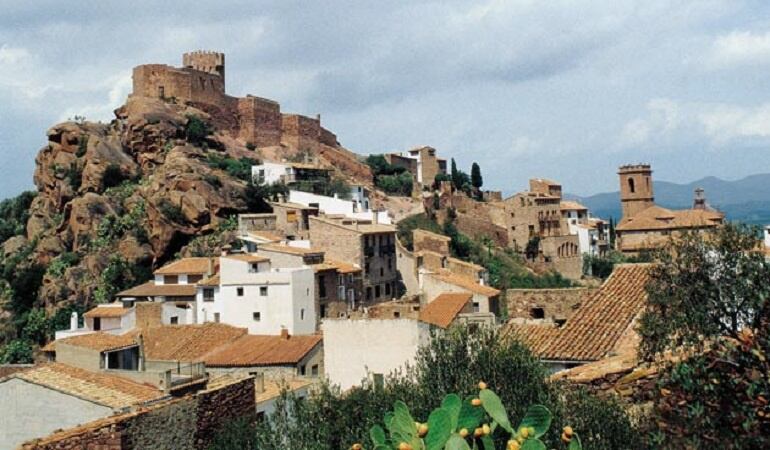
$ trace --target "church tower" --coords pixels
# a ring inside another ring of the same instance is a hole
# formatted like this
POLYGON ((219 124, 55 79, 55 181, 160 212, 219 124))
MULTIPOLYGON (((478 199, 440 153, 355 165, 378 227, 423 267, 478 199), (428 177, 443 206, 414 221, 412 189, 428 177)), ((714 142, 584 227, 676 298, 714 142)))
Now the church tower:
POLYGON ((639 164, 637 165, 627 165, 619 167, 620 195, 622 210, 622 215, 624 219, 632 216, 654 205, 654 198, 652 182, 652 172, 650 164, 639 164))

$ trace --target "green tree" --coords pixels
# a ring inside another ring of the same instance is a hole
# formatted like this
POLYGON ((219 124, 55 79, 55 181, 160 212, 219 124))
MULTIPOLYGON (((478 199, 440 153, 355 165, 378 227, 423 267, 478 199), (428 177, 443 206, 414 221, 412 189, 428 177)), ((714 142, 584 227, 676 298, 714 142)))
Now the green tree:
POLYGON ((459 174, 456 163, 454 159, 455 158, 451 158, 451 171, 450 173, 452 182, 455 188, 460 188, 461 184, 459 178, 459 174))
POLYGON ((483 179, 481 174, 481 170, 479 166, 476 162, 473 162, 471 169, 471 183, 472 187, 478 190, 482 187, 483 183, 483 179))
POLYGON ((698 348, 713 338, 725 336, 737 339, 743 328, 758 329, 770 296, 770 266, 763 252, 758 229, 744 225, 728 224, 713 232, 689 232, 676 239, 671 240, 668 246, 657 255, 658 264, 654 266, 650 283, 647 289, 649 295, 648 306, 640 321, 640 333, 642 337, 640 352, 643 357, 649 359, 666 350, 676 349, 682 346, 694 346, 698 348))
POLYGON ((0 244, 11 237, 24 234, 27 221, 29 217, 29 208, 36 195, 34 191, 26 191, 13 198, 9 198, 0 202, 0 244))
POLYGON ((33 354, 32 345, 27 341, 23 339, 15 339, 0 349, 0 364, 28 364, 33 362, 33 354))
POLYGON ((188 141, 194 144, 200 144, 212 131, 210 125, 199 117, 195 115, 189 114, 187 117, 187 122, 185 125, 185 136, 188 141))

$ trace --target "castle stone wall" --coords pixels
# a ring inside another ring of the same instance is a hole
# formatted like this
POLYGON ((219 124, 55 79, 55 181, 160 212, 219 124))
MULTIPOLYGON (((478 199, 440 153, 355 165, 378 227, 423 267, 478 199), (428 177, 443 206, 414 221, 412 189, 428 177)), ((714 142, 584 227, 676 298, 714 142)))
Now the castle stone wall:
POLYGON ((238 99, 237 105, 241 128, 240 127, 239 137, 250 143, 258 147, 280 145, 281 137, 281 120, 280 105, 276 102, 270 100, 252 96, 238 99))

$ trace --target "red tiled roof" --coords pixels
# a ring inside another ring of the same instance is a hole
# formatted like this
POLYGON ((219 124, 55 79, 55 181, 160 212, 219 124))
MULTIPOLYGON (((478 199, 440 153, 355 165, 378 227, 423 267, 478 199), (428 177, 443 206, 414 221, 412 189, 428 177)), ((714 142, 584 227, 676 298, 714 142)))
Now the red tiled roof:
POLYGON ((71 395, 113 408, 121 408, 157 399, 164 397, 164 393, 157 388, 114 375, 89 371, 59 363, 50 363, 11 375, 11 377, 17 378, 71 395))
POLYGON ((432 276, 444 282, 460 287, 469 291, 475 293, 489 297, 493 297, 499 295, 500 291, 489 286, 479 284, 476 280, 444 270, 441 270, 434 273, 426 275, 432 276))
MULTIPOLYGON (((61 339, 54 341, 51 346, 54 350, 58 345, 63 344, 86 348, 102 352, 105 351, 111 351, 138 345, 133 336, 127 335, 115 335, 104 332, 95 332, 61 339)), ((46 346, 47 352, 50 347, 46 346)))
POLYGON ((153 280, 142 284, 116 294, 116 297, 150 297, 161 296, 184 297, 190 297, 196 295, 197 288, 195 284, 156 284, 153 280))
POLYGON ((93 317, 108 318, 112 318, 121 317, 129 313, 132 310, 129 308, 124 308, 121 306, 98 306, 84 313, 84 317, 90 318, 93 317))
POLYGON ((276 335, 244 335, 239 338, 213 350, 202 358, 206 365, 210 367, 233 367, 264 366, 297 364, 322 342, 322 335, 294 335, 285 337, 276 335))
POLYGON ((154 272, 157 275, 171 275, 194 274, 204 274, 208 273, 211 261, 213 266, 218 266, 218 258, 202 257, 190 257, 188 258, 183 258, 165 265, 154 272))
POLYGON ((678 229, 712 227, 721 223, 724 218, 724 214, 716 211, 697 209, 675 210, 671 210, 655 205, 643 210, 631 217, 624 218, 617 226, 617 231, 636 231, 657 230, 678 229))
POLYGON ((650 278, 651 264, 623 264, 617 266, 601 288, 588 297, 563 327, 557 328, 547 325, 509 325, 511 331, 532 345, 532 350, 543 359, 566 361, 594 361, 605 357, 617 347, 622 338, 628 334, 635 318, 641 314, 647 302, 646 286, 650 278))
POLYGON ((245 253, 241 253, 237 254, 231 254, 222 257, 250 263, 266 262, 269 261, 269 258, 253 254, 245 253))
MULTIPOLYGON (((206 323, 199 325, 166 325, 142 330, 141 334, 144 342, 144 349, 146 358, 152 360, 197 361, 207 353, 246 334, 246 329, 218 323, 206 323)), ((135 330, 132 335, 137 336, 141 332, 135 330)))
POLYGON ((472 298, 472 293, 442 293, 422 308, 420 312, 419 319, 424 322, 443 328, 447 328, 463 310, 472 298))

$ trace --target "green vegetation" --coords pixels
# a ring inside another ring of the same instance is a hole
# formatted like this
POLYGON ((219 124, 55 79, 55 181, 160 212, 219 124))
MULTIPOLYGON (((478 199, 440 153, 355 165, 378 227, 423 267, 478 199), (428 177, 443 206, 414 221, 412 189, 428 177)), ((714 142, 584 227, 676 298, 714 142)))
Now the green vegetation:
POLYGON ((33 351, 31 343, 23 339, 14 339, 4 346, 0 348, 0 364, 28 364, 33 362, 33 351))
POLYGON ((112 301, 115 294, 121 291, 142 283, 150 279, 152 275, 150 267, 142 265, 137 265, 131 264, 118 254, 111 256, 108 264, 101 273, 95 290, 93 295, 95 303, 104 303, 112 301))
POLYGON ((188 114, 187 116, 187 122, 184 129, 185 136, 188 142, 197 145, 201 144, 213 131, 210 125, 196 115, 188 114))
POLYGON ((413 189, 413 179, 411 175, 405 168, 394 166, 388 163, 383 155, 371 155, 366 158, 366 163, 371 169, 374 177, 375 185, 389 195, 404 196, 410 196, 413 189))
POLYGON ((89 135, 85 134, 81 134, 81 135, 78 142, 78 148, 76 152, 76 157, 80 158, 81 157, 85 156, 87 150, 89 138, 89 135))
POLYGON ((207 164, 211 167, 225 171, 228 175, 246 182, 251 181, 251 166, 261 164, 258 160, 244 157, 237 159, 211 152, 207 156, 207 164))
POLYGON ((16 197, 7 199, 0 202, 0 243, 4 242, 11 237, 18 235, 23 235, 25 232, 26 224, 29 217, 29 208, 37 193, 30 191, 26 191, 16 197))
POLYGON ((616 251, 609 251, 605 256, 593 255, 584 255, 584 261, 583 268, 584 274, 594 276, 603 279, 607 279, 612 272, 616 264, 631 263, 640 263, 651 262, 654 256, 647 252, 642 253, 637 256, 628 256, 616 251))
MULTIPOLYGON (((216 436, 210 449, 309 450, 328 450, 351 449, 355 443, 370 442, 371 428, 381 424, 386 414, 398 400, 416 417, 427 419, 430 434, 432 410, 442 407, 442 399, 454 392, 460 400, 478 396, 480 379, 493 386, 509 417, 524 418, 532 405, 543 405, 551 414, 551 427, 546 431, 539 425, 537 435, 548 448, 564 448, 561 438, 563 427, 570 423, 588 448, 599 450, 638 448, 636 431, 617 403, 585 395, 571 395, 559 385, 547 382, 548 370, 519 342, 500 338, 494 330, 483 328, 473 332, 463 326, 435 335, 429 344, 419 350, 414 368, 385 377, 382 383, 367 382, 344 393, 333 387, 323 386, 312 397, 301 399, 286 393, 277 401, 275 413, 259 423, 253 423, 243 420, 233 422, 216 436), (579 427, 573 411, 579 411, 583 416, 579 427)), ((505 448, 510 437, 500 424, 490 435, 496 448, 505 448)), ((499 424, 503 422, 494 401, 487 398, 483 402, 496 409, 492 416, 499 424)), ((409 426, 404 419, 402 427, 409 426)), ((456 407, 444 402, 444 406, 456 407)))
MULTIPOLYGON (((240 247, 238 239, 232 232, 236 230, 238 226, 237 215, 232 215, 219 223, 216 230, 211 233, 197 236, 190 241, 187 245, 187 252, 189 256, 196 257, 217 256, 221 251, 222 246, 229 244, 233 247, 240 247)), ((177 254, 174 258, 180 258, 182 254, 177 254)))
POLYGON ((181 207, 172 203, 168 200, 164 198, 165 199, 161 199, 158 205, 158 209, 165 218, 174 223, 183 224, 187 222, 186 218, 181 207))
POLYGON ((79 257, 77 253, 69 252, 64 252, 52 260, 46 271, 47 274, 55 278, 59 278, 63 276, 65 270, 70 267, 77 265, 79 261, 79 257))
POLYGON ((272 207, 267 203, 270 201, 278 201, 279 196, 287 197, 289 193, 289 189, 285 184, 277 183, 270 185, 259 185, 249 182, 245 191, 245 199, 247 204, 248 212, 253 213, 261 213, 272 212, 272 207))
POLYGON ((648 306, 640 322, 639 332, 642 338, 640 357, 654 359, 665 366, 660 370, 659 389, 655 390, 650 440, 653 448, 706 448, 712 446, 741 449, 770 448, 770 416, 767 409, 770 396, 770 362, 767 356, 770 352, 770 264, 765 258, 755 228, 739 225, 729 224, 709 234, 688 233, 673 241, 657 257, 658 264, 652 268, 652 279, 647 289, 649 296, 648 306), (660 356, 671 350, 687 357, 681 361, 667 364, 660 362, 660 356))
POLYGON ((466 173, 458 169, 453 157, 451 160, 451 170, 450 174, 453 185, 455 189, 461 190, 467 193, 471 191, 472 184, 471 183, 471 177, 466 173))
POLYGON ((111 214, 104 216, 97 227, 96 238, 90 242, 90 248, 95 249, 100 249, 108 247, 128 233, 132 233, 140 243, 147 242, 147 235, 142 224, 145 217, 145 205, 144 200, 139 199, 128 213, 120 215, 111 214))

